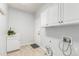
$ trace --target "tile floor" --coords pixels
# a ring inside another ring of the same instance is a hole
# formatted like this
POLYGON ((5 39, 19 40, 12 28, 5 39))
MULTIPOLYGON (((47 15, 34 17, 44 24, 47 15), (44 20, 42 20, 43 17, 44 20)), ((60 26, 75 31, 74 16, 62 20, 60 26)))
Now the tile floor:
POLYGON ((9 56, 44 56, 45 52, 43 49, 39 48, 33 49, 29 44, 28 46, 24 46, 20 48, 22 49, 9 53, 6 54, 9 56))

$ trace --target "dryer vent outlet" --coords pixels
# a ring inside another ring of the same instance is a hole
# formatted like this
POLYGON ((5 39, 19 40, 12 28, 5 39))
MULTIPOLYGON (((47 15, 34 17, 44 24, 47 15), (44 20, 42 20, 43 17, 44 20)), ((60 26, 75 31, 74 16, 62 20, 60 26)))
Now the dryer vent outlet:
POLYGON ((64 36, 63 38, 63 42, 71 43, 72 40, 71 37, 64 36))

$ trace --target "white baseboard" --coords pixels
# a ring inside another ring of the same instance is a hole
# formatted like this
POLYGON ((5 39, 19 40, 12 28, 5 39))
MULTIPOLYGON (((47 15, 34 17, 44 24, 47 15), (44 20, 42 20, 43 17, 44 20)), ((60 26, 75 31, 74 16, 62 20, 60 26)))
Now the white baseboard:
POLYGON ((34 43, 36 42, 27 42, 29 43, 21 44, 21 46, 29 45, 34 43))

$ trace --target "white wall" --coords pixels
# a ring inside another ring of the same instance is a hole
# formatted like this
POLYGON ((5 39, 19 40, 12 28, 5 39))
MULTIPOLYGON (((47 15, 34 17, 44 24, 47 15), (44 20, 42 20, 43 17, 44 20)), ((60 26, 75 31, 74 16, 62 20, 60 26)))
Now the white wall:
MULTIPOLYGON (((37 44, 39 44, 40 46, 44 47, 48 45, 50 40, 52 41, 52 48, 53 48, 54 55, 58 56, 57 55, 59 56, 59 55, 63 55, 62 52, 59 50, 59 41, 62 40, 62 38, 63 36, 69 36, 72 37, 72 40, 73 40, 73 47, 72 48, 73 48, 73 52, 72 52, 72 55, 79 55, 79 47, 78 47, 79 46, 79 24, 76 25, 70 25, 70 26, 59 26, 59 27, 57 26, 57 27, 52 27, 52 28, 41 28, 41 19, 40 16, 42 12, 40 12, 40 10, 37 12, 37 15, 36 15, 36 21, 35 21, 35 24, 36 26, 35 26, 36 30, 35 30, 35 35, 36 37, 35 37, 35 40, 36 40, 37 44), (37 35, 39 31, 40 32, 40 35, 37 35), (40 12, 40 13, 39 12, 40 12)), ((42 9, 41 9, 42 10, 42 9)))
POLYGON ((25 45, 25 44, 33 42, 34 28, 34 19, 32 14, 25 12, 23 12, 19 10, 12 8, 9 7, 9 24, 8 24, 10 28, 11 26, 12 30, 14 30, 16 32, 17 36, 18 37, 20 42, 21 42, 21 45, 25 45))
POLYGON ((6 55, 6 38, 7 40, 6 36, 7 38, 7 34, 8 22, 7 24, 8 18, 7 19, 8 15, 7 13, 9 13, 7 11, 8 7, 7 9, 7 4, 0 3, 0 11, 1 9, 4 14, 3 16, 0 12, 0 55, 6 55))

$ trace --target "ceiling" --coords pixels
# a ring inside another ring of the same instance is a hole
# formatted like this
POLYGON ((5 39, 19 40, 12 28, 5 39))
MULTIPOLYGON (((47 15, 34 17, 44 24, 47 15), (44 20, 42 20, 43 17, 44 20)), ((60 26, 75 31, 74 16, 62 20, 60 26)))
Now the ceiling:
POLYGON ((12 3, 8 4, 9 6, 10 7, 11 7, 24 11, 32 13, 34 13, 39 10, 39 8, 43 5, 45 4, 43 3, 12 3))

